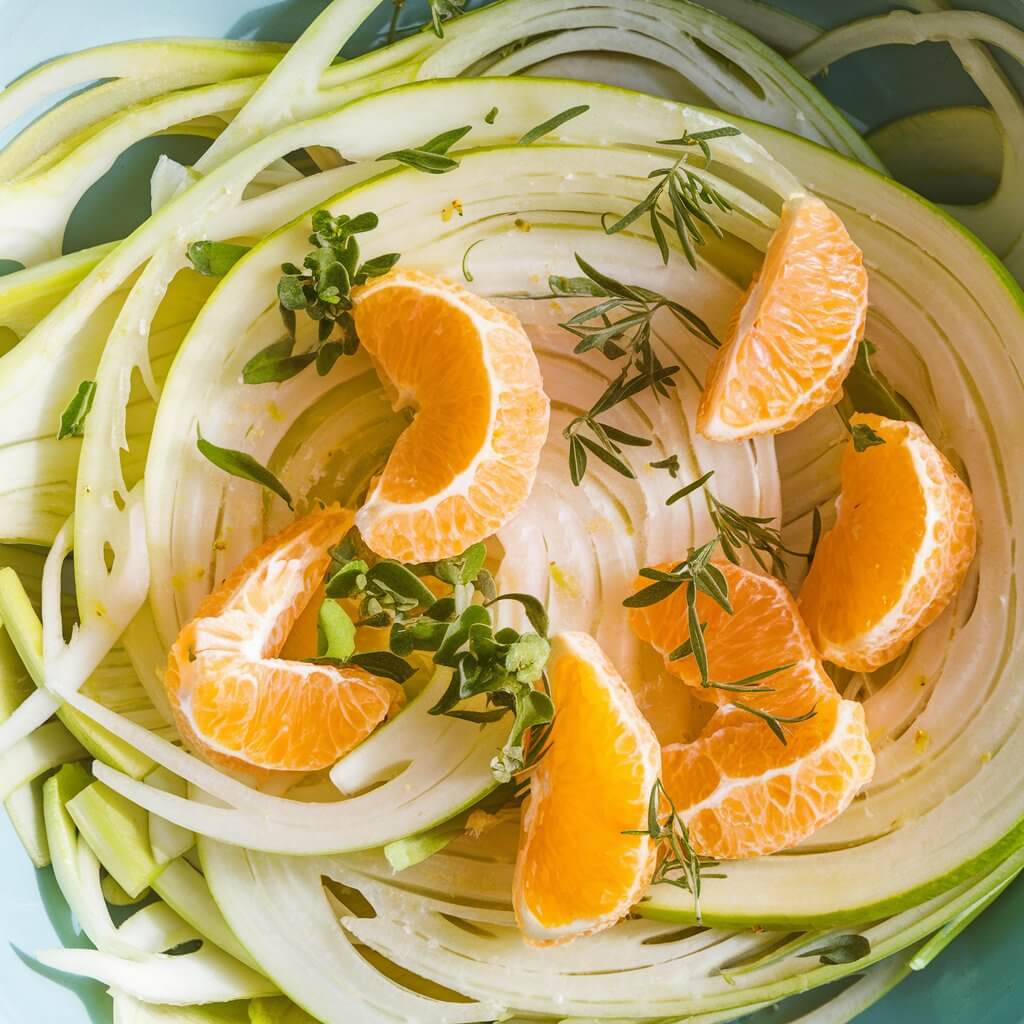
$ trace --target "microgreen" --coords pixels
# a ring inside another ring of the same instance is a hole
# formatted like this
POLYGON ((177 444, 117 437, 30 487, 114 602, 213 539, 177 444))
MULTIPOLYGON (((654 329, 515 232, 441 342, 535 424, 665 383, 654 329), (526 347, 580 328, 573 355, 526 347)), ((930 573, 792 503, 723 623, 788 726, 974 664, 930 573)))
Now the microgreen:
POLYGON ((823 944, 807 951, 795 955, 802 958, 818 956, 822 965, 832 965, 853 963, 862 959, 871 953, 871 945, 869 940, 863 935, 852 933, 829 936, 823 944))
POLYGON ((360 250, 356 235, 373 230, 379 224, 376 214, 370 212, 351 217, 340 215, 336 217, 321 208, 312 215, 312 231, 308 240, 315 248, 305 256, 302 268, 290 263, 283 264, 277 291, 280 313, 288 335, 260 351, 247 362, 242 371, 243 382, 250 384, 286 381, 314 363, 319 374, 326 377, 340 356, 353 354, 358 348, 359 342, 352 313, 351 288, 388 272, 398 261, 399 255, 391 252, 360 263, 360 250), (317 342, 310 351, 296 353, 296 315, 300 310, 318 324, 317 342))
POLYGON ((204 276, 219 277, 224 275, 245 255, 249 252, 251 247, 237 244, 207 240, 191 242, 187 247, 186 253, 195 270, 204 276))
POLYGON ((650 884, 668 884, 692 893, 694 901, 696 919, 699 924, 702 920, 700 900, 703 879, 726 877, 721 874, 708 874, 706 870, 717 866, 717 862, 699 855, 693 850, 688 829, 676 807, 659 778, 652 787, 649 799, 647 828, 640 830, 625 830, 624 835, 647 835, 665 850, 650 884), (663 821, 661 815, 662 800, 668 805, 668 812, 663 821))
POLYGON ((619 282, 598 270, 577 254, 576 261, 584 276, 571 278, 556 276, 549 277, 549 290, 554 297, 591 297, 601 299, 597 304, 574 315, 561 326, 579 339, 574 349, 578 355, 595 349, 612 361, 625 358, 625 367, 611 382, 589 411, 575 418, 562 433, 569 443, 570 477, 577 487, 585 475, 589 455, 594 455, 616 472, 628 478, 635 478, 634 471, 622 456, 622 447, 647 447, 652 443, 650 439, 621 430, 598 418, 617 405, 648 389, 657 396, 667 396, 679 367, 663 365, 653 349, 652 319, 664 308, 707 343, 717 347, 719 343, 710 328, 699 316, 680 304, 648 289, 619 282))
POLYGON ((425 173, 440 174, 456 169, 459 165, 459 160, 448 155, 450 148, 472 130, 472 126, 467 125, 461 127, 445 131, 417 147, 403 149, 386 153, 377 158, 377 162, 393 160, 425 173))
POLYGON ((546 135, 554 131, 562 125, 575 118, 585 113, 591 108, 585 104, 566 109, 556 114, 527 131, 518 141, 517 145, 529 145, 546 135))
POLYGON ((84 380, 80 384, 74 396, 62 413, 57 439, 61 440, 67 437, 83 437, 86 418, 91 410, 95 396, 97 386, 95 381, 89 380, 84 380))
POLYGON ((282 499, 288 505, 289 509, 293 508, 292 496, 275 475, 249 454, 238 450, 221 447, 203 438, 197 426, 197 447, 200 453, 218 468, 235 477, 254 482, 271 491, 282 499))
MULTIPOLYGON (((703 225, 714 235, 722 238, 722 232, 711 215, 712 211, 730 212, 732 207, 728 200, 703 177, 686 166, 692 153, 683 151, 672 164, 651 172, 649 177, 657 182, 644 199, 615 222, 605 227, 606 234, 619 233, 646 214, 665 264, 669 263, 670 251, 665 228, 674 232, 691 267, 696 268, 694 245, 703 245, 707 241, 699 225, 703 225), (659 200, 667 193, 671 212, 670 217, 659 207, 659 200)), ((709 142, 714 139, 739 135, 739 128, 727 127, 696 133, 685 132, 680 138, 659 141, 659 145, 684 148, 699 147, 707 165, 712 157, 709 142)))

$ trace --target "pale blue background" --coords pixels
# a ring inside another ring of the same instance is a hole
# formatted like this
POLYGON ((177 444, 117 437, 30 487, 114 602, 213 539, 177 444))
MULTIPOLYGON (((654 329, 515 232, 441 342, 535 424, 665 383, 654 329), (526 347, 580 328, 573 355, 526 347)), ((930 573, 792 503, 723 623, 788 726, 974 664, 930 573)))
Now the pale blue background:
MULTIPOLYGON (((195 35, 290 40, 327 4, 327 0, 282 0, 262 5, 241 0, 0 0, 0 82, 5 82, 51 56, 114 40, 167 35, 195 35)), ((58 944, 80 944, 50 870, 35 872, 0 811, 0 1024, 108 1024, 110 1003, 101 986, 51 974, 35 964, 27 953, 58 944)), ((1024 921, 1024 884, 1019 882, 926 971, 911 978, 860 1020, 865 1024, 1020 1024, 1024 1019, 1024 921)), ((945 47, 925 46, 893 49, 842 62, 824 83, 827 92, 864 123, 875 125, 897 115, 941 103, 978 101, 977 95, 945 47)), ((116 167, 117 180, 99 185, 87 208, 75 215, 69 234, 69 248, 123 235, 144 212, 149 187, 134 189, 125 202, 124 181, 144 182, 160 148, 183 157, 196 155, 195 143, 164 139, 161 144, 143 143, 116 167)), ((778 0, 777 5, 824 24, 856 13, 861 16, 890 8, 883 0, 778 0)), ((999 14, 1024 27, 1024 0, 980 0, 962 5, 999 14)), ((374 27, 362 33, 356 45, 368 46, 375 34, 374 27)), ((786 1018, 781 1013, 758 1014, 759 1024, 786 1018)), ((387 13, 382 10, 375 27, 385 24, 387 13)), ((1010 70, 1020 82, 1020 68, 1010 70)), ((411 2, 406 15, 416 15, 411 2)))

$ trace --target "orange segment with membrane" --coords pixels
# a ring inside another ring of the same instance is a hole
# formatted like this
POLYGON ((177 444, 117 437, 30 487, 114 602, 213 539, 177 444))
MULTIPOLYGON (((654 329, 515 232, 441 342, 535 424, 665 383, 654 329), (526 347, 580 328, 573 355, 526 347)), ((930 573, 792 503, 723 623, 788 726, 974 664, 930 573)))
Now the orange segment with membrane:
POLYGON ((655 845, 647 835, 625 835, 626 830, 646 828, 649 797, 659 774, 660 749, 653 731, 640 713, 630 691, 595 641, 587 633, 569 632, 555 636, 547 669, 556 711, 549 748, 532 775, 529 800, 525 808, 514 882, 514 903, 517 921, 529 945, 555 945, 611 927, 639 900, 651 877, 656 863, 655 845))
POLYGON ((962 582, 976 550, 976 527, 971 493, 947 460, 917 424, 858 414, 850 422, 870 427, 885 443, 857 452, 850 441, 843 456, 838 514, 834 528, 822 537, 800 595, 800 607, 824 659, 857 671, 871 671, 896 657, 947 606, 962 582))
POLYGON ((414 408, 413 423, 402 433, 356 520, 365 542, 379 555, 404 561, 427 561, 454 556, 496 532, 518 511, 530 493, 548 428, 549 404, 531 342, 518 320, 456 284, 409 269, 400 268, 356 290, 354 316, 359 337, 398 408, 414 408))
POLYGON ((180 735, 210 762, 241 769, 312 771, 328 766, 366 737, 404 698, 401 686, 354 667, 337 667, 286 660, 278 657, 299 617, 319 589, 330 562, 329 550, 352 527, 352 513, 333 506, 305 515, 251 553, 225 581, 200 604, 195 617, 182 629, 169 654, 165 683, 180 735))
POLYGON ((752 283, 736 313, 727 340, 711 365, 697 415, 697 430, 712 441, 734 441, 793 428, 836 399, 853 362, 866 322, 868 283, 860 249, 852 241, 841 219, 819 198, 799 196, 785 203, 778 228, 769 243, 761 271, 752 283))
MULTIPOLYGON (((700 674, 693 655, 669 662, 666 656, 689 639, 685 585, 659 603, 629 612, 633 630, 666 658, 667 669, 719 707, 698 738, 689 744, 670 744, 663 749, 662 783, 691 831, 691 841, 699 854, 725 860, 765 855, 792 846, 835 818, 873 774, 874 761, 860 704, 841 699, 824 670, 807 629, 787 588, 779 581, 720 560, 715 563, 727 579, 732 615, 703 593, 697 594, 697 618, 703 623, 710 681, 728 684, 782 666, 790 666, 756 684, 771 689, 768 693, 739 693, 700 685, 700 674), (735 705, 737 701, 782 720, 815 712, 808 720, 782 725, 787 741, 783 745, 763 720, 735 705)), ((640 579, 637 590, 650 583, 640 579)))

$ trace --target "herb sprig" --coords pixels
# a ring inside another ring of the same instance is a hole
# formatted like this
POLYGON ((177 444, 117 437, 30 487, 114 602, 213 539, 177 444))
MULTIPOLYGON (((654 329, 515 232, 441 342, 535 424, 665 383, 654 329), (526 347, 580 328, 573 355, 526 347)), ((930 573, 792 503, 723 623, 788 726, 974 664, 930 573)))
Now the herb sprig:
MULTIPOLYGON (((356 236, 373 230, 378 224, 377 214, 368 212, 352 217, 343 214, 336 217, 322 209, 313 213, 309 241, 314 248, 304 258, 302 267, 285 262, 277 288, 280 315, 286 330, 286 336, 257 353, 243 367, 242 380, 249 385, 287 381, 315 362, 318 374, 325 376, 342 355, 352 355, 358 348, 359 342, 352 313, 351 288, 390 271, 399 260, 399 253, 388 253, 360 262, 360 248, 356 236), (317 342, 311 350, 295 353, 297 312, 303 312, 318 325, 317 342)), ((223 276, 248 251, 248 247, 223 242, 197 241, 187 246, 187 255, 195 270, 207 276, 223 276)))
POLYGON ((705 245, 706 241, 701 225, 718 237, 724 236, 711 214, 715 210, 727 213, 734 209, 726 197, 705 178, 686 165, 693 154, 687 150, 697 146, 705 158, 705 167, 712 159, 709 142, 715 139, 740 135, 740 130, 729 125, 716 129, 693 133, 685 132, 680 138, 659 141, 659 145, 685 149, 671 165, 651 171, 649 177, 657 181, 647 196, 620 218, 604 228, 607 234, 615 234, 624 230, 644 215, 648 216, 652 233, 659 247, 663 261, 667 265, 671 256, 665 228, 674 232, 691 267, 696 268, 695 245, 705 245), (659 203, 665 193, 669 200, 671 217, 660 208, 659 203))
POLYGON ((554 710, 544 673, 549 653, 547 614, 540 602, 529 594, 497 594, 493 579, 484 566, 486 547, 477 543, 459 557, 411 566, 385 559, 370 566, 368 553, 360 551, 351 536, 332 553, 332 562, 326 583, 326 597, 358 600, 361 618, 354 624, 389 628, 389 651, 372 653, 386 660, 394 678, 411 675, 412 668, 406 660, 414 651, 431 652, 435 666, 451 669, 451 683, 429 713, 480 723, 495 722, 509 714, 514 718, 508 739, 492 760, 492 774, 502 783, 529 770, 543 753, 554 710), (522 605, 533 630, 520 633, 511 627, 495 630, 491 610, 495 603, 512 600, 522 605), (451 593, 438 597, 422 580, 429 575, 449 586, 451 593), (466 707, 464 702, 485 695, 484 707, 466 707))
MULTIPOLYGON (((697 668, 701 687, 751 697, 777 692, 773 687, 762 685, 765 681, 793 667, 792 663, 779 665, 737 680, 724 681, 711 679, 705 631, 707 623, 700 620, 697 607, 697 593, 704 593, 728 614, 733 614, 726 577, 710 559, 721 539, 717 536, 698 548, 690 548, 686 559, 667 571, 654 568, 641 568, 640 576, 653 582, 622 601, 626 608, 648 607, 665 600, 681 587, 686 586, 687 639, 667 655, 669 662, 692 656, 697 668)), ((760 718, 784 746, 788 742, 783 726, 807 721, 816 714, 815 706, 800 716, 782 717, 737 698, 730 700, 731 706, 760 718)))
POLYGON ((805 558, 806 553, 793 550, 782 541, 780 529, 770 525, 774 521, 774 517, 758 517, 744 515, 718 499, 706 486, 714 475, 713 470, 706 473, 669 496, 665 503, 671 505, 703 487, 710 517, 725 556, 735 564, 739 564, 739 553, 744 549, 748 551, 763 571, 785 579, 787 570, 784 554, 805 558))
POLYGON ((667 396, 679 367, 664 365, 653 350, 652 320, 660 310, 667 310, 708 344, 718 348, 719 342, 703 319, 681 304, 649 289, 622 283, 603 273, 577 254, 576 261, 584 277, 549 276, 549 289, 553 297, 592 297, 602 301, 574 315, 561 326, 578 339, 574 352, 579 355, 595 349, 611 361, 625 359, 626 365, 589 410, 572 421, 562 433, 569 442, 570 476, 577 487, 585 475, 589 452, 616 472, 628 478, 635 478, 634 472, 622 455, 622 447, 647 447, 652 443, 650 439, 621 430, 599 419, 610 409, 648 389, 654 390, 655 396, 667 396))
POLYGON ((205 439, 197 426, 197 448, 202 455, 215 466, 233 476, 256 483, 280 497, 288 505, 289 509, 293 508, 293 501, 289 492, 274 474, 260 463, 251 455, 242 451, 219 446, 205 439))
POLYGON ((688 829, 660 779, 652 786, 648 807, 647 829, 624 831, 625 835, 648 835, 657 844, 663 847, 663 852, 651 884, 668 884, 689 892, 693 895, 697 923, 702 921, 700 900, 703 880, 709 878, 725 878, 723 874, 709 874, 707 869, 717 867, 719 862, 698 855, 693 849, 688 829), (661 816, 662 800, 669 808, 664 821, 661 816))
POLYGON ((459 160, 449 155, 449 150, 468 133, 472 130, 472 125, 466 125, 440 133, 419 146, 388 152, 377 158, 377 162, 393 160, 425 173, 440 174, 455 170, 459 165, 459 160))

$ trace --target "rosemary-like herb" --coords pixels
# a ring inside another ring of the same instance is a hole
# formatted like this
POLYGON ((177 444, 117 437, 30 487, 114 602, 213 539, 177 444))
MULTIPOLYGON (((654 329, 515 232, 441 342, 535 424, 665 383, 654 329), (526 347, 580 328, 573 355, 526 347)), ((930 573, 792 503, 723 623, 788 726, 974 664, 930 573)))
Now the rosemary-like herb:
POLYGON ((578 355, 596 349, 611 361, 626 359, 626 365, 589 411, 574 419, 563 433, 569 443, 570 477, 577 487, 585 475, 589 452, 625 478, 635 478, 634 472, 622 455, 622 447, 648 447, 652 440, 616 428, 598 419, 613 407, 650 388, 657 396, 667 396, 679 366, 664 366, 653 349, 652 319, 661 310, 667 310, 708 344, 717 347, 719 342, 707 324, 695 313, 679 303, 651 290, 622 283, 598 270, 577 254, 576 261, 584 276, 571 278, 556 276, 549 277, 549 289, 553 297, 593 297, 602 301, 574 315, 561 326, 578 339, 574 350, 578 355))
POLYGON ((714 471, 709 471, 671 495, 666 503, 670 505, 703 487, 710 517, 725 556, 735 564, 739 564, 740 550, 747 549, 762 570, 784 579, 787 571, 784 554, 805 558, 807 553, 795 551, 784 544, 779 529, 770 525, 774 517, 757 517, 744 515, 721 501, 705 486, 714 475, 714 471))
MULTIPOLYGON (((686 586, 687 639, 667 655, 670 661, 693 656, 701 687, 752 697, 776 692, 773 687, 760 685, 772 677, 791 668, 793 664, 786 664, 767 669, 738 680, 724 681, 711 679, 705 633, 707 623, 700 620, 697 608, 697 593, 704 593, 729 614, 733 613, 728 591, 728 583, 722 571, 710 561, 721 537, 717 536, 700 547, 689 550, 687 558, 667 571, 648 567, 640 570, 640 576, 653 582, 624 600, 623 605, 629 608, 647 607, 666 599, 682 586, 686 586)), ((763 720, 783 745, 788 742, 783 726, 809 720, 817 712, 814 707, 801 716, 781 717, 734 698, 730 704, 763 720)))
POLYGON ((644 215, 648 215, 652 233, 666 265, 669 261, 670 251, 665 229, 674 232, 691 267, 696 268, 694 245, 704 245, 706 241, 701 225, 720 238, 723 234, 711 215, 712 211, 730 212, 732 207, 728 200, 703 177, 686 166, 693 153, 684 151, 698 146, 708 166, 712 158, 709 142, 714 139, 739 135, 739 129, 727 126, 717 129, 694 133, 685 132, 679 139, 662 140, 657 144, 685 149, 671 165, 657 169, 648 176, 657 182, 644 199, 619 219, 604 229, 608 235, 624 230, 644 215), (659 203, 665 193, 669 200, 671 217, 660 208, 659 203))
POLYGON ((651 884, 668 884, 689 892, 693 895, 697 923, 702 922, 700 902, 703 878, 724 878, 724 874, 708 874, 706 869, 717 867, 719 862, 698 855, 693 849, 687 827, 659 778, 652 787, 648 807, 648 821, 646 829, 624 831, 628 835, 649 835, 652 840, 663 847, 663 852, 651 884), (661 814, 662 800, 669 806, 667 815, 663 820, 661 814))

